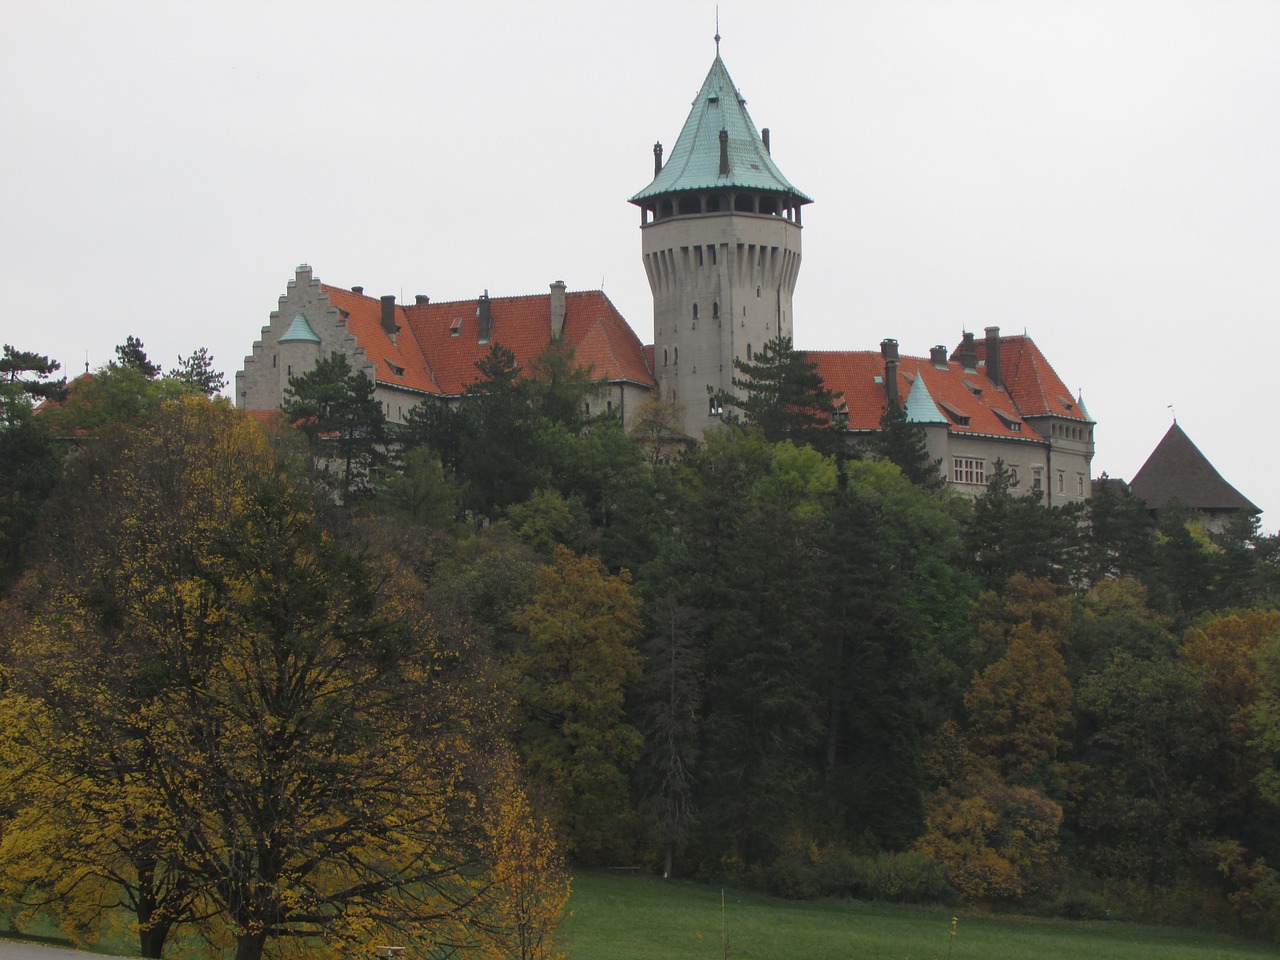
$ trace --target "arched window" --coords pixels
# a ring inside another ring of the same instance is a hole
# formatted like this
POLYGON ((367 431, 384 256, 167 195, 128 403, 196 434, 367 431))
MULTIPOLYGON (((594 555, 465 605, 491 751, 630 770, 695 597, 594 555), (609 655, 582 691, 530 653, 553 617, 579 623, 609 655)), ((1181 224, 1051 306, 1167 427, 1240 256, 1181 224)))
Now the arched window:
POLYGON ((752 349, 752 345, 748 342, 746 349, 746 357, 748 361, 752 360, 753 356, 752 349))
POLYGON ((692 307, 692 317, 695 321, 699 316, 699 308, 697 303, 695 302, 692 307))
POLYGON ((674 362, 677 366, 679 362, 679 350, 677 345, 674 349, 674 362))
POLYGON ((720 310, 718 301, 713 301, 713 318, 719 319, 720 314, 720 310))
POLYGON ((663 363, 664 367, 668 365, 668 350, 664 347, 663 356, 663 363))

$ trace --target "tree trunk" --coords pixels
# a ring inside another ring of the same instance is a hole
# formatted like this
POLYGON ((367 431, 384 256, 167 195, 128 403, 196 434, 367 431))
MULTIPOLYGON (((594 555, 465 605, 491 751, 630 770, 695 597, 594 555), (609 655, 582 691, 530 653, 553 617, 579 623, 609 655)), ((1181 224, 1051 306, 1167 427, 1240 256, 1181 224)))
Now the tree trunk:
POLYGON ((266 932, 259 932, 250 934, 246 933, 237 937, 236 946, 235 960, 261 960, 265 946, 266 932))

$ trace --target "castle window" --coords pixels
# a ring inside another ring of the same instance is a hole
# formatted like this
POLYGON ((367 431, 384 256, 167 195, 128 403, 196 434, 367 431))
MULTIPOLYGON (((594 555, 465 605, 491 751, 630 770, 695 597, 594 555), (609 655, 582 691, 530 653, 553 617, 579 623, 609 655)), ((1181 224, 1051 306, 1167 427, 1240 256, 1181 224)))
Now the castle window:
POLYGON ((273 364, 273 368, 277 368, 277 362, 278 358, 277 355, 273 354, 272 358, 273 364))
POLYGON ((612 414, 613 410, 613 405, 612 400, 607 400, 607 412, 612 414))
POLYGON ((699 245, 694 247, 698 267, 704 266, 704 251, 703 247, 699 245))
POLYGON ((749 342, 746 348, 746 357, 749 362, 753 359, 752 346, 749 342))
POLYGON ((713 301, 713 318, 719 319, 720 314, 720 310, 718 301, 713 301))
POLYGON ((664 347, 663 356, 663 363, 664 367, 668 365, 668 350, 664 347))
POLYGON ((758 284, 756 294, 757 298, 761 298, 761 289, 762 289, 760 285, 759 286, 758 284))
POLYGON ((1038 492, 1043 490, 1043 467, 1034 467, 1033 469, 1032 490, 1038 492))
POLYGON ((1085 493, 1084 480, 1084 476, 1081 474, 1077 474, 1077 489, 1078 495, 1083 497, 1085 493))
POLYGON ((764 198, 760 204, 760 212, 764 214, 777 215, 778 211, 777 205, 775 200, 771 198, 764 198))
POLYGON ((292 377, 292 366, 288 364, 287 369, 287 376, 292 377))
POLYGON ((674 362, 677 366, 679 362, 679 351, 677 345, 674 349, 674 362))
POLYGON ((681 215, 688 215, 701 213, 701 205, 699 199, 695 198, 684 198, 680 200, 678 209, 681 215))
POLYGON ((709 245, 710 256, 711 264, 714 265, 717 263, 717 248, 713 245, 709 245))
POLYGON ((749 194, 738 194, 735 198, 734 205, 734 210, 740 212, 754 212, 754 198, 749 194))
POLYGON ((695 321, 699 316, 699 308, 697 303, 695 302, 692 307, 692 317, 695 321))
POLYGON ((986 481, 985 470, 985 461, 981 459, 955 457, 953 461, 953 471, 952 476, 953 482, 966 484, 985 485, 986 481))
POLYGON ((591 413, 590 408, 590 402, 584 402, 584 416, 590 417, 591 413))
POLYGON ((673 202, 669 199, 665 199, 660 205, 658 215, 658 219, 664 219, 673 216, 674 210, 673 202))
POLYGON ((1059 494, 1065 493, 1065 476, 1063 471, 1059 471, 1057 475, 1057 490, 1059 494))

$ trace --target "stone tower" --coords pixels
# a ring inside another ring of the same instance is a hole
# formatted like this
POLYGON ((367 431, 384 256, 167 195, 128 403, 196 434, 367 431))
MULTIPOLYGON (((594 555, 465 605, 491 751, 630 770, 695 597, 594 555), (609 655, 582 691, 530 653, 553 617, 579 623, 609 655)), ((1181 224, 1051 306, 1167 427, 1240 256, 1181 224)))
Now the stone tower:
POLYGON ((654 366, 662 397, 675 398, 684 406, 683 430, 695 438, 719 422, 720 411, 713 398, 716 391, 731 391, 734 358, 750 359, 769 339, 792 335, 792 296, 801 261, 801 207, 812 201, 789 182, 770 158, 769 129, 759 134, 719 54, 717 36, 717 54, 665 165, 661 143, 654 146, 654 180, 629 200, 641 208, 643 258, 654 301, 654 366))

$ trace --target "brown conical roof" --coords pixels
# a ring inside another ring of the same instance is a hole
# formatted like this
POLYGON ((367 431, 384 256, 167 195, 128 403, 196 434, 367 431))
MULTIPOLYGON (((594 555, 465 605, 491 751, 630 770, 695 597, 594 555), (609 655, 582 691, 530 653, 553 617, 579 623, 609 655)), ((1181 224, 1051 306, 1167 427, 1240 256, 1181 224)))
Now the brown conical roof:
POLYGON ((1222 477, 1175 421, 1130 483, 1131 490, 1143 499, 1150 508, 1159 509, 1175 501, 1191 508, 1207 511, 1237 510, 1255 514, 1262 511, 1222 477))

